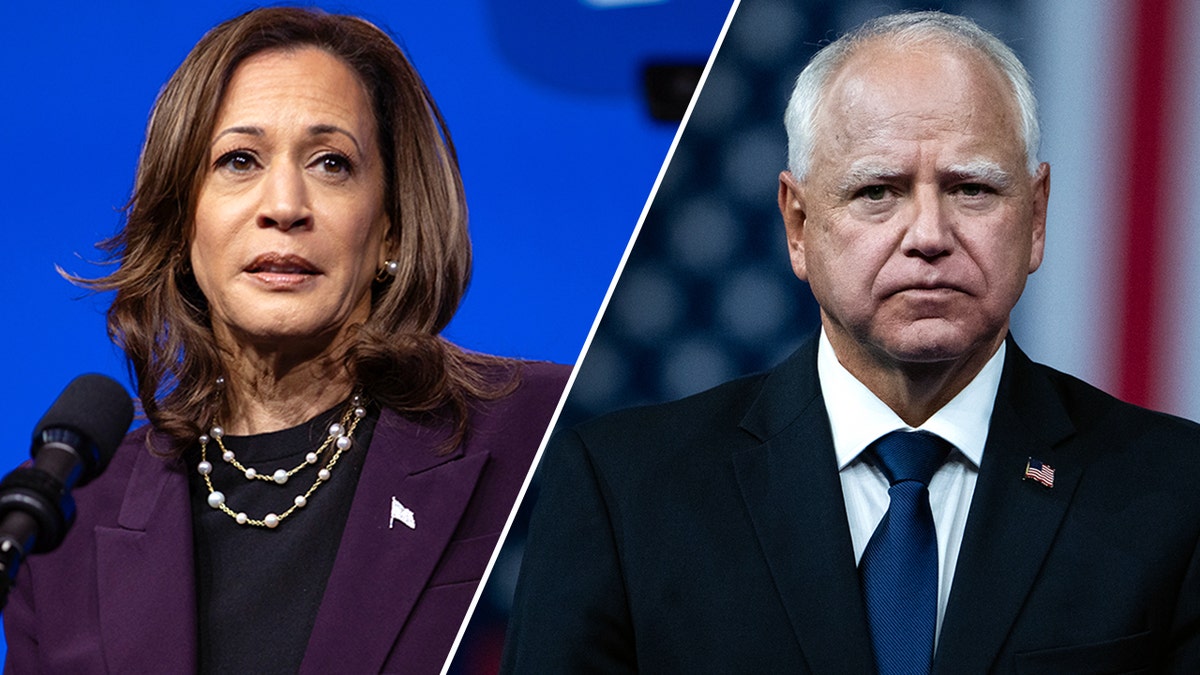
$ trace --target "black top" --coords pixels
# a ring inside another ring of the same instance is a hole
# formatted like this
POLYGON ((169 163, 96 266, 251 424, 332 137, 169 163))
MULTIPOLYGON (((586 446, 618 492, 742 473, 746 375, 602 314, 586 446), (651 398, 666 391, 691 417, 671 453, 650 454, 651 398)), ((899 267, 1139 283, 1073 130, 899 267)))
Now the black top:
MULTIPOLYGON (((352 436, 354 446, 342 453, 329 479, 308 498, 307 505, 298 509, 272 529, 239 524, 223 512, 208 505, 209 492, 201 475, 193 469, 190 478, 199 628, 199 673, 294 673, 299 669, 341 538, 365 456, 380 411, 372 404, 352 436)), ((211 477, 214 489, 223 492, 231 509, 261 520, 268 513, 281 514, 293 505, 294 497, 305 493, 317 478, 317 473, 337 450, 331 446, 317 463, 298 471, 284 484, 247 479, 237 469, 222 460, 219 445, 209 441, 206 458, 213 466, 211 477)), ((279 468, 289 470, 322 444, 332 423, 339 421, 347 406, 343 403, 298 426, 277 432, 240 437, 226 436, 222 440, 243 465, 269 475, 279 468)), ((188 461, 194 468, 200 458, 197 444, 188 461)))

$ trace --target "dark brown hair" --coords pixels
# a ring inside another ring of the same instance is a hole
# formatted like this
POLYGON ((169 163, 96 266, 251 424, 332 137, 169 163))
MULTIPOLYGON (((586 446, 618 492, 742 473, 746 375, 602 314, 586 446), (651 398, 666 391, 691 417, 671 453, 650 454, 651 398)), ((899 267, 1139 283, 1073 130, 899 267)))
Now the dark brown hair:
POLYGON ((169 453, 182 453, 217 412, 216 380, 224 371, 211 326, 208 305, 188 267, 193 213, 204 174, 211 135, 225 91, 239 63, 266 50, 318 47, 340 58, 359 76, 372 102, 385 174, 384 208, 390 219, 389 248, 400 269, 393 279, 373 284, 370 318, 353 333, 344 361, 370 397, 405 414, 436 413, 453 417, 456 431, 449 445, 460 443, 465 432, 471 398, 498 398, 516 385, 512 362, 465 351, 438 336, 456 311, 469 280, 471 261, 465 200, 454 147, 441 114, 420 77, 394 42, 381 30, 363 19, 298 8, 260 8, 216 26, 199 41, 161 91, 151 115, 123 230, 100 245, 119 267, 101 279, 71 279, 99 290, 117 290, 108 314, 109 335, 124 349, 145 414, 155 428, 173 439, 169 453), (497 367, 510 373, 496 383, 497 367))

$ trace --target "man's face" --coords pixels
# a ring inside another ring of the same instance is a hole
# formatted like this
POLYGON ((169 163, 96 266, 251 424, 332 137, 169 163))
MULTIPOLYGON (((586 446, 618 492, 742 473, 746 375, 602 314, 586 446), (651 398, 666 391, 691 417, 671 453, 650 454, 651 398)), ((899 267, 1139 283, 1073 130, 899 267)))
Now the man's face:
POLYGON ((794 272, 809 283, 822 311, 823 325, 842 361, 858 356, 886 366, 966 360, 992 354, 1007 333, 1009 315, 1028 277, 1041 264, 1050 169, 1044 163, 1032 178, 1028 172, 1015 103, 1003 75, 976 55, 927 44, 898 49, 884 41, 862 47, 833 77, 818 116, 816 142, 808 175, 800 182, 786 172, 781 176, 780 199, 794 272))

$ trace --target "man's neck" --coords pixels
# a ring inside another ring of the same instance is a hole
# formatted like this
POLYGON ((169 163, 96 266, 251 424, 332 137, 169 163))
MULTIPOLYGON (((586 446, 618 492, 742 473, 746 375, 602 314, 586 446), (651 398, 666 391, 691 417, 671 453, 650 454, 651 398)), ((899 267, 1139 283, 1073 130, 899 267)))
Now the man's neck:
POLYGON ((840 364, 891 409, 908 425, 916 429, 961 392, 979 373, 1003 342, 1005 335, 1000 335, 994 341, 959 358, 933 362, 904 362, 862 345, 845 335, 826 329, 825 333, 840 364))

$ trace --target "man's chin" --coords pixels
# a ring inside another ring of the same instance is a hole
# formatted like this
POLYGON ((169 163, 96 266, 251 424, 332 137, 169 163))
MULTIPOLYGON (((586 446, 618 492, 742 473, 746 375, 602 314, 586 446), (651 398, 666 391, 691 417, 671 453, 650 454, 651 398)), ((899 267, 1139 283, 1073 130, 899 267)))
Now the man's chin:
POLYGON ((967 335, 948 326, 923 326, 915 325, 911 330, 875 342, 887 359, 898 364, 929 364, 964 362, 975 358, 993 353, 998 341, 993 339, 983 339, 977 335, 967 335))

